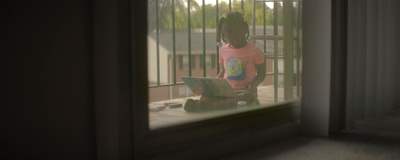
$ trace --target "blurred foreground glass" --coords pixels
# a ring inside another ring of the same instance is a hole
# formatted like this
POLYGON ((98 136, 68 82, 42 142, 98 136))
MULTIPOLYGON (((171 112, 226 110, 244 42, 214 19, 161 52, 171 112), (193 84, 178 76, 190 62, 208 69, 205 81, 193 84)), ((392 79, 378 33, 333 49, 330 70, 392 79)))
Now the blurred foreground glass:
POLYGON ((267 107, 277 103, 295 99, 300 97, 301 91, 302 33, 301 0, 263 1, 234 1, 230 3, 226 1, 178 0, 148 0, 148 75, 149 97, 149 124, 151 129, 195 121, 217 116, 239 112, 258 107, 267 107), (248 20, 250 31, 250 41, 256 44, 263 52, 266 65, 266 76, 264 80, 258 87, 258 105, 250 106, 240 103, 230 109, 204 112, 189 113, 184 110, 184 104, 188 98, 195 99, 200 98, 182 81, 181 77, 216 77, 223 66, 218 63, 219 55, 219 46, 217 46, 217 30, 218 18, 230 10, 243 10, 248 20))

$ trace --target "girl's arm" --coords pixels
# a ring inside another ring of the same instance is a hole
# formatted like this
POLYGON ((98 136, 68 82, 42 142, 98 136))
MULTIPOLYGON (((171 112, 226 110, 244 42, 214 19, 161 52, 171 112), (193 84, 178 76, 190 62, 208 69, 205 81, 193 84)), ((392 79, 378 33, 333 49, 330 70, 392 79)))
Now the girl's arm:
POLYGON ((223 65, 221 65, 220 69, 221 67, 221 69, 217 76, 217 78, 223 78, 225 70, 224 69, 223 65))
POLYGON ((253 80, 249 85, 249 90, 252 91, 256 91, 257 86, 261 83, 262 83, 265 78, 266 74, 266 64, 264 60, 264 63, 260 64, 256 64, 255 67, 256 65, 257 74, 253 80))

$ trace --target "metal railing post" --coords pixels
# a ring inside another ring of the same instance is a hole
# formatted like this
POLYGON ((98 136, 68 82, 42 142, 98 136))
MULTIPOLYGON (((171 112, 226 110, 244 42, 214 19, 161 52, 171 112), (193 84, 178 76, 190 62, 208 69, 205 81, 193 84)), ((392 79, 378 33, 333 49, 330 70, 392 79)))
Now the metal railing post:
MULTIPOLYGON (((274 102, 277 103, 278 101, 278 78, 279 74, 278 65, 278 40, 276 39, 274 39, 274 102)), ((274 17, 274 36, 278 36, 278 2, 274 2, 274 7, 273 11, 274 17)))
POLYGON ((284 99, 287 100, 293 99, 293 72, 294 74, 293 63, 294 60, 293 53, 293 4, 292 0, 283 0, 283 14, 284 46, 283 50, 284 52, 284 99))
POLYGON ((232 4, 231 0, 229 0, 229 11, 232 11, 232 4))
POLYGON ((202 25, 203 41, 203 65, 204 63, 203 68, 203 77, 206 77, 206 41, 205 26, 206 25, 205 22, 205 0, 202 0, 202 21, 203 25, 202 25))
MULTIPOLYGON (((256 10, 255 12, 256 6, 255 8, 256 4, 256 0, 253 0, 253 4, 252 17, 252 35, 255 35, 255 26, 256 28, 255 21, 255 16, 256 10)), ((255 44, 255 40, 253 40, 254 45, 255 44)))
POLYGON ((159 53, 160 49, 159 42, 159 11, 158 2, 160 1, 156 0, 156 5, 155 3, 156 7, 155 6, 156 10, 156 56, 157 60, 156 58, 157 66, 157 86, 161 85, 160 84, 160 58, 159 53))
POLYGON ((300 37, 300 20, 301 6, 301 0, 299 0, 297 8, 297 26, 296 24, 297 33, 296 37, 297 37, 297 55, 296 60, 297 58, 296 67, 296 81, 297 97, 301 96, 300 95, 300 74, 301 76, 300 69, 300 62, 301 51, 302 51, 300 47, 301 44, 300 43, 301 38, 300 37))
MULTIPOLYGON (((192 0, 188 0, 187 6, 188 8, 188 57, 191 57, 191 24, 190 9, 190 1, 192 0)), ((188 63, 189 67, 188 71, 189 76, 192 76, 191 69, 191 61, 190 59, 188 63)))
MULTIPOLYGON (((175 42, 176 44, 175 37, 175 0, 172 0, 172 33, 173 31, 172 35, 173 51, 173 63, 174 61, 173 70, 173 84, 176 84, 176 47, 175 42)), ((190 62, 190 57, 189 60, 190 62)))
MULTIPOLYGON (((220 1, 216 0, 216 34, 217 32, 216 37, 217 41, 219 44, 218 38, 219 34, 218 36, 218 31, 219 15, 219 2, 220 1)), ((219 62, 219 45, 217 45, 216 50, 216 59, 217 63, 216 61, 217 67, 217 75, 219 74, 220 70, 220 65, 218 64, 219 62)))

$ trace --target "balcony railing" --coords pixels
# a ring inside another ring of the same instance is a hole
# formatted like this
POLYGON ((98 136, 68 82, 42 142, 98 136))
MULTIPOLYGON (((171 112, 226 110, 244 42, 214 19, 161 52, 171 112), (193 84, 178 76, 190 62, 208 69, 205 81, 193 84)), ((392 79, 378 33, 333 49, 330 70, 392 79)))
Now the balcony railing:
MULTIPOLYGON (((301 0, 249 0, 245 2, 242 0, 240 2, 240 9, 246 13, 251 12, 252 17, 251 26, 251 33, 250 40, 255 41, 263 41, 261 48, 264 52, 264 58, 273 60, 273 70, 265 74, 273 76, 273 81, 275 97, 274 98, 277 103, 278 95, 278 79, 279 75, 284 76, 285 98, 289 99, 293 98, 293 88, 294 84, 299 87, 301 77, 301 55, 302 51, 301 46, 301 0), (259 9, 258 5, 262 5, 263 21, 263 34, 256 33, 256 10, 259 9), (273 8, 272 17, 273 35, 267 35, 267 3, 272 4, 273 8), (273 51, 268 51, 267 41, 273 41, 273 51), (245 3, 252 3, 252 10, 246 11, 244 5, 245 3), (280 60, 284 62, 283 72, 279 71, 279 64, 280 60), (278 33, 281 26, 284 34, 278 33), (284 53, 279 54, 281 46, 284 53), (283 42, 283 46, 279 44, 279 41, 283 42)), ((182 85, 183 82, 177 82, 177 69, 176 30, 176 0, 170 0, 171 6, 170 18, 172 19, 172 24, 171 29, 172 35, 171 39, 172 45, 170 71, 170 75, 168 79, 168 83, 161 83, 161 61, 167 61, 167 59, 162 59, 160 55, 160 4, 164 0, 154 0, 156 3, 148 3, 153 5, 154 10, 149 10, 155 13, 155 43, 156 48, 155 52, 156 64, 156 82, 149 84, 149 88, 156 88, 161 87, 182 85)), ((192 18, 191 14, 192 10, 192 3, 196 2, 193 0, 187 0, 182 3, 186 5, 187 29, 187 47, 188 67, 187 76, 193 76, 192 67, 192 43, 192 18)), ((201 4, 202 24, 201 28, 202 36, 202 56, 206 57, 206 8, 205 0, 201 0, 201 4)), ((215 23, 218 24, 220 8, 220 0, 215 0, 215 23)), ((216 62, 218 64, 219 58, 219 47, 215 44, 216 62)), ((203 65, 202 77, 207 77, 207 66, 203 65)), ((232 0, 227 1, 230 12, 232 9, 232 0)), ((220 64, 216 66, 216 76, 220 70, 220 64)), ((206 58, 201 58, 203 64, 206 64, 206 58)), ((300 96, 300 89, 297 89, 297 96, 300 96)), ((217 35, 215 35, 215 43, 217 42, 217 35)))

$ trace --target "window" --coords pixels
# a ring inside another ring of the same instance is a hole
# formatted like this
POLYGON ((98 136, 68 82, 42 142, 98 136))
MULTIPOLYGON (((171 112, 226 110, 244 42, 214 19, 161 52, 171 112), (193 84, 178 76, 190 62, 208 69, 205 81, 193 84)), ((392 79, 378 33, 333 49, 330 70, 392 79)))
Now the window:
MULTIPOLYGON (((283 127, 279 125, 294 119, 293 113, 299 111, 295 103, 281 103, 265 108, 256 108, 249 110, 241 111, 199 121, 193 121, 188 124, 182 124, 149 130, 148 100, 147 89, 152 86, 170 86, 160 83, 147 86, 148 81, 147 74, 142 69, 147 67, 146 43, 144 39, 148 38, 146 25, 136 25, 143 20, 143 16, 130 16, 147 14, 142 9, 147 7, 147 1, 137 1, 121 5, 119 4, 126 1, 109 1, 98 4, 94 7, 95 15, 95 46, 100 48, 95 49, 95 67, 94 86, 96 93, 101 96, 95 95, 95 113, 97 148, 97 157, 107 157, 132 159, 132 154, 135 158, 150 159, 189 159, 195 156, 199 159, 212 159, 220 155, 233 153, 238 151, 242 148, 254 147, 265 143, 272 139, 277 140, 277 136, 271 132, 283 127), (116 6, 121 7, 119 14, 115 14, 116 6), (124 9, 130 6, 136 6, 130 10, 133 14, 124 9), (209 154, 202 154, 210 150, 216 151, 209 154), (133 36, 130 41, 128 34, 133 36), (114 149, 119 149, 119 152, 114 152, 114 149), (103 38, 108 41, 97 40, 103 38), (127 43, 121 46, 120 43, 127 43)), ((328 54, 331 31, 329 22, 330 16, 331 1, 311 0, 304 4, 307 8, 304 14, 307 19, 305 23, 305 43, 304 69, 304 83, 304 95, 302 101, 307 100, 309 105, 302 106, 302 116, 309 119, 302 119, 302 123, 309 123, 308 130, 315 134, 318 127, 328 127, 326 119, 338 116, 333 116, 326 111, 330 109, 324 102, 329 102, 329 83, 324 83, 329 81, 330 63, 328 54), (325 63, 320 63, 322 58, 325 63), (304 115, 304 113, 308 113, 308 117, 304 115), (322 43, 324 47, 320 47, 322 43)), ((296 131, 297 128, 285 128, 284 132, 277 132, 281 136, 287 136, 296 131)), ((343 7, 335 10, 339 12, 348 8, 343 7)), ((334 53, 345 53, 343 49, 334 53)), ((171 84, 179 84, 179 82, 170 81, 171 84)), ((341 1, 342 4, 348 1, 341 1)))
MULTIPOLYGON (((179 148, 191 148, 202 147, 211 140, 218 140, 218 144, 231 142, 235 144, 237 140, 250 138, 252 139, 261 137, 259 142, 255 141, 250 142, 254 144, 259 144, 264 140, 269 138, 263 137, 272 124, 271 122, 264 119, 288 121, 287 119, 294 118, 283 112, 279 114, 268 112, 271 111, 280 111, 292 107, 292 103, 279 103, 273 106, 265 108, 255 108, 241 112, 229 113, 223 113, 222 116, 212 118, 204 119, 200 121, 191 121, 190 124, 182 124, 160 128, 149 129, 148 120, 148 116, 145 111, 143 102, 147 101, 147 95, 142 94, 146 92, 141 87, 148 82, 139 76, 132 80, 135 89, 133 109, 134 118, 135 152, 140 157, 150 157, 159 154, 167 153, 178 154, 179 148), (238 132, 230 134, 233 130, 238 132), (141 92, 136 90, 141 88, 141 92), (251 136, 246 137, 246 134, 251 136), (183 143, 187 146, 182 146, 183 143)), ((133 44, 135 49, 133 64, 136 68, 136 63, 140 64, 147 59, 141 54, 137 54, 136 48, 140 48, 140 46, 133 44)), ((158 87, 170 87, 182 85, 179 79, 174 80, 174 76, 168 78, 169 82, 165 84, 154 85, 158 87)), ((274 69, 271 67, 269 75, 272 80, 274 79, 274 69)), ((271 57, 265 55, 267 61, 274 61, 275 57, 271 57)), ((219 152, 225 148, 229 148, 232 152, 232 147, 221 147, 217 145, 219 152)), ((181 53, 177 52, 175 61, 179 61, 178 57, 181 53)), ((193 72, 190 74, 203 76, 203 71, 201 74, 193 72)), ((174 65, 170 65, 167 69, 171 72, 174 65)), ((179 71, 179 64, 176 62, 175 66, 179 71)), ((136 22, 141 19, 133 16, 136 22)), ((138 75, 147 76, 145 73, 138 73, 138 75)), ((198 157, 206 156, 198 153, 198 157)), ((218 153, 232 153, 227 151, 218 153)), ((145 36, 137 41, 144 40, 145 36)), ((142 2, 135 2, 135 5, 142 2)), ((258 42, 264 40, 255 40, 258 42)), ((139 68, 145 68, 145 65, 139 68)), ((238 143, 242 145, 247 143, 238 143)), ((274 42, 274 40, 265 40, 270 41, 274 42)), ((193 156, 196 154, 188 154, 193 156)), ((215 72, 210 75, 215 75, 215 72)), ((285 92, 278 92, 280 94, 285 92)), ((125 114, 123 112, 118 114, 125 114)), ((207 71, 206 75, 210 72, 207 71)), ((267 49, 272 49, 268 47, 267 49)))
POLYGON ((206 59, 204 60, 204 56, 202 54, 200 57, 200 68, 203 68, 204 66, 204 61, 206 62, 206 67, 207 69, 212 68, 216 67, 215 66, 216 60, 216 55, 206 55, 206 59))
MULTIPOLYGON (((188 69, 189 67, 188 68, 189 64, 189 57, 185 55, 185 56, 180 55, 179 58, 180 69, 188 69)), ((192 55, 190 60, 191 62, 191 68, 194 69, 196 65, 196 62, 195 64, 196 60, 195 61, 196 57, 197 56, 192 55)))
MULTIPOLYGON (((108 35, 112 35, 112 41, 96 41, 94 42, 108 44, 104 50, 102 45, 94 45, 100 47, 100 57, 95 51, 96 59, 95 72, 95 85, 96 93, 100 93, 105 100, 95 100, 96 114, 96 130, 99 149, 97 158, 110 156, 118 158, 132 156, 131 149, 134 149, 134 158, 153 159, 161 158, 168 159, 174 159, 170 157, 195 157, 201 159, 212 159, 202 152, 206 150, 215 149, 214 155, 227 154, 238 151, 237 148, 253 147, 262 144, 271 139, 276 140, 276 136, 270 134, 275 128, 277 121, 282 123, 293 119, 292 112, 299 111, 294 103, 280 103, 270 107, 238 112, 200 121, 193 121, 188 124, 183 124, 150 130, 148 124, 147 91, 149 87, 145 85, 148 81, 146 72, 139 72, 147 67, 146 44, 143 40, 149 37, 145 32, 137 32, 147 30, 146 25, 136 25, 142 20, 144 16, 129 16, 133 15, 142 15, 146 14, 142 9, 147 7, 147 1, 135 1, 133 5, 115 5, 127 1, 109 2, 95 6, 96 15, 100 25, 95 25, 95 35, 108 40, 108 35), (131 31, 133 43, 129 43, 128 34, 122 34, 116 37, 117 33, 125 33, 131 31), (117 6, 122 7, 121 11, 117 15, 111 7, 117 6), (136 6, 131 10, 132 14, 125 10, 125 6, 136 6), (119 154, 115 152, 109 152, 110 147, 115 149, 120 148, 119 154), (116 25, 111 25, 111 29, 103 26, 111 23, 116 25), (104 52, 110 49, 115 52, 104 52), (118 45, 122 42, 128 45, 118 45), (131 21, 131 27, 127 24, 131 21), (126 53, 133 48, 132 52, 126 53), (119 32, 115 32, 117 27, 119 32), (117 21, 114 19, 122 19, 117 21)), ((330 80, 326 76, 330 73, 329 63, 318 63, 322 58, 327 59, 326 50, 321 50, 320 43, 321 38, 320 33, 324 33, 323 44, 328 44, 330 32, 328 23, 323 23, 323 30, 319 30, 321 22, 328 22, 331 17, 328 13, 331 6, 331 1, 309 0, 307 4, 307 10, 304 15, 308 17, 305 23, 307 30, 307 47, 304 66, 308 67, 303 74, 307 73, 308 78, 304 82, 304 91, 308 102, 319 101, 308 106, 302 106, 302 112, 311 114, 309 123, 326 123, 326 121, 320 122, 321 117, 332 117, 324 112, 328 109, 323 102, 327 101, 325 96, 329 87, 325 82, 330 80), (314 90, 314 94, 310 94, 310 89, 314 90), (320 96, 321 90, 325 94, 320 96), (314 38, 310 41, 310 35, 314 38), (316 35, 313 30, 318 31, 316 35)), ((279 135, 287 136, 291 132, 298 129, 289 129, 279 135)), ((154 86, 162 87, 169 85, 155 82, 154 86)), ((172 77, 168 77, 172 80, 169 84, 179 84, 179 82, 174 82, 172 77)), ((315 127, 309 127, 313 132, 315 127)), ((327 127, 329 125, 318 125, 327 127)), ((322 47, 326 49, 331 47, 322 47)))
MULTIPOLYGON (((206 1, 197 0, 193 1, 175 0, 149 0, 148 5, 148 38, 149 62, 156 62, 158 67, 149 73, 150 84, 149 107, 159 106, 163 104, 178 103, 184 104, 187 98, 197 99, 200 97, 192 94, 179 77, 184 76, 209 77, 216 77, 220 70, 220 66, 218 62, 219 54, 219 49, 216 44, 218 18, 230 10, 243 10, 247 17, 250 29, 250 42, 254 43, 263 51, 266 64, 267 77, 258 87, 258 100, 262 106, 274 104, 294 99, 300 97, 301 77, 301 30, 301 6, 299 1, 285 0, 277 2, 249 1, 251 0, 235 1, 206 1), (200 67, 196 67, 197 62, 200 67)), ((150 113, 150 129, 154 124, 158 124, 157 120, 163 121, 158 117, 165 116, 170 121, 174 118, 181 123, 185 118, 189 121, 202 116, 186 115, 184 108, 173 109, 183 117, 162 114, 169 112, 170 108, 166 104, 166 110, 150 113)), ((206 117, 212 113, 204 113, 206 117)))

